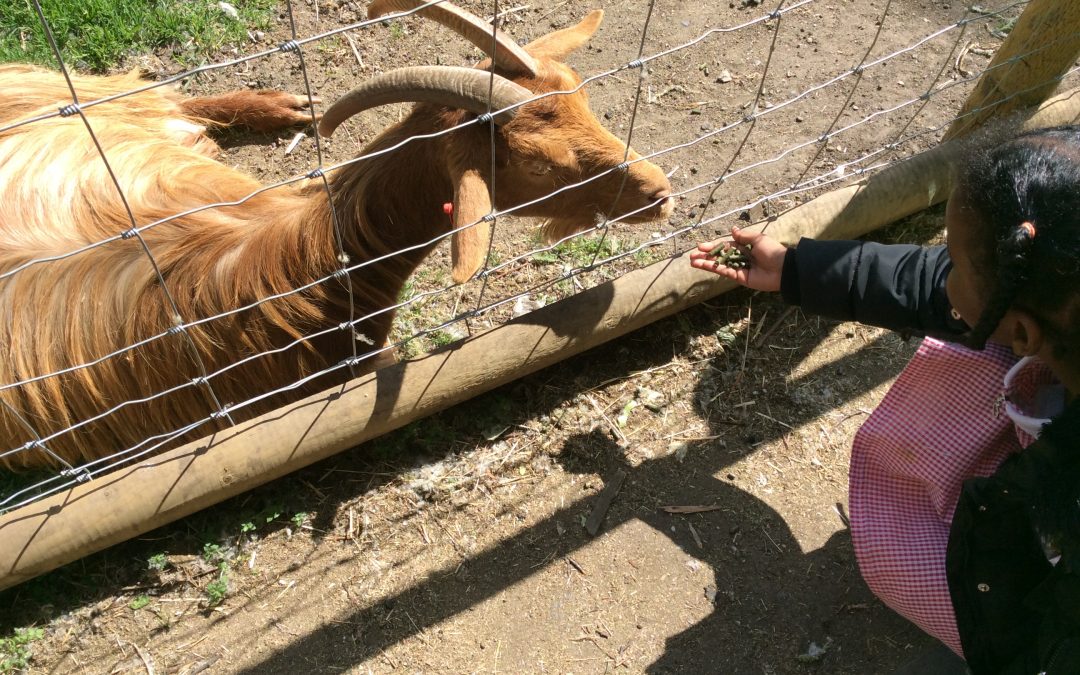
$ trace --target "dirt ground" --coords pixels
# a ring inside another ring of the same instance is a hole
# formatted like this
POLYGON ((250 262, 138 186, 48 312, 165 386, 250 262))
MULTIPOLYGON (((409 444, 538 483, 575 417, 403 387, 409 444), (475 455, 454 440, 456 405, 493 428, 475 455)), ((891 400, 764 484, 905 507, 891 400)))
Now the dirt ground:
MULTIPOLYGON (((30 672, 469 673, 888 673, 933 642, 873 598, 859 576, 845 524, 848 450, 853 436, 917 346, 885 331, 804 316, 766 295, 737 291, 205 511, 0 594, 0 637, 27 626, 43 627, 45 637, 30 644, 30 672), (585 528, 606 487, 622 482, 594 537, 585 528), (670 513, 671 507, 702 507, 691 513, 670 513)), ((721 33, 650 63, 636 117, 632 109, 639 74, 631 69, 589 86, 593 110, 615 134, 626 137, 633 117, 633 146, 644 154, 687 142, 740 120, 757 100, 760 110, 776 106, 870 58, 890 54, 965 16, 965 3, 893 0, 880 32, 886 1, 833 0, 800 6, 781 20, 721 33)), ((750 124, 655 158, 680 192, 707 183, 726 170, 752 166, 835 128, 861 120, 984 67, 1004 20, 995 19, 944 35, 865 72, 849 101, 854 77, 811 94, 750 124)), ((706 207, 706 188, 688 192, 670 223, 609 227, 605 252, 617 253, 673 231, 700 216, 734 211, 692 236, 540 290, 529 298, 542 304, 727 230, 735 222, 790 207, 814 192, 769 201, 746 214, 738 207, 805 177, 829 174, 904 134, 924 133, 896 148, 901 155, 932 145, 970 87, 961 83, 921 104, 878 117, 830 140, 751 168, 725 183, 706 207)), ((477 52, 443 29, 412 19, 328 39, 304 50, 313 93, 331 101, 362 77, 410 63, 472 64, 477 52)), ((602 72, 635 58, 648 6, 627 0, 571 1, 546 5, 504 5, 505 28, 523 43, 603 6, 606 21, 588 48, 568 60, 584 75, 602 72)), ((526 259, 483 286, 478 281, 403 310, 397 336, 441 324, 456 311, 554 280, 596 245, 526 259)), ((687 42, 711 28, 737 26, 767 13, 774 3, 738 0, 715 3, 657 2, 643 52, 656 53, 687 42)), ((224 159, 272 182, 309 170, 317 159, 310 135, 286 155, 292 133, 272 137, 228 136, 224 159)), ((277 55, 191 80, 193 93, 256 85, 303 92, 305 84, 294 55, 277 55)), ((322 148, 327 163, 345 160, 405 108, 392 106, 360 115, 322 148)), ((294 9, 301 37, 360 20, 363 6, 345 2, 297 3, 294 9)), ((533 248, 533 223, 500 217, 493 263, 533 248)), ((939 235, 940 210, 894 226, 880 236, 891 241, 923 241, 939 235)), ((447 254, 441 250, 416 274, 411 293, 447 284, 447 254)), ((237 55, 265 49, 290 37, 285 13, 276 29, 239 48, 237 55)), ((176 70, 163 53, 132 60, 158 76, 176 70)), ((488 313, 475 328, 505 320, 510 307, 488 313)), ((481 16, 491 16, 489 3, 464 2, 481 16)), ((413 342, 402 351, 409 356, 432 346, 413 342)))

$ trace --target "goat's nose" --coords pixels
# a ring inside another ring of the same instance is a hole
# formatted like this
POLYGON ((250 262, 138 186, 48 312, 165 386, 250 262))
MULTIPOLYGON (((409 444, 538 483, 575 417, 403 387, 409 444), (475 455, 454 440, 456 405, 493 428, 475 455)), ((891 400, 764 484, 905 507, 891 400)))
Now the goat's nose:
POLYGON ((650 200, 654 204, 660 208, 660 212, 659 217, 663 219, 668 217, 673 213, 675 202, 672 196, 670 188, 661 188, 652 193, 650 200))

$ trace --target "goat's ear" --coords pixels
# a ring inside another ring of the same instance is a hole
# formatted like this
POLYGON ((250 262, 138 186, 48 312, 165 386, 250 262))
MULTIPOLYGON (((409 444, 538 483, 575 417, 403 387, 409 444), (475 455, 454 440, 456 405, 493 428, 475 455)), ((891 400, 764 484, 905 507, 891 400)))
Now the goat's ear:
POLYGON ((473 277, 483 266, 487 256, 491 233, 490 223, 481 219, 492 211, 488 184, 476 168, 465 168, 454 172, 454 207, 452 220, 455 231, 451 239, 452 278, 455 283, 463 283, 473 277), (461 230, 457 229, 476 222, 476 224, 461 230))
POLYGON ((578 49, 589 40, 601 24, 604 14, 603 10, 594 10, 575 26, 555 31, 537 39, 525 46, 525 50, 536 59, 545 57, 557 60, 562 60, 568 55, 578 49))

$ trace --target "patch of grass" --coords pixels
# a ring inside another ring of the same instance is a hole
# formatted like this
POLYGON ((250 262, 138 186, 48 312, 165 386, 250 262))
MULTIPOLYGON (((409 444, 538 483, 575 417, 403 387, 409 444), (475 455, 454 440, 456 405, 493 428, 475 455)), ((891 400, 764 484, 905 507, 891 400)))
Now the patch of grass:
POLYGON ((577 237, 560 243, 549 250, 534 254, 532 259, 535 264, 542 265, 555 264, 565 260, 575 267, 584 267, 596 260, 607 258, 619 252, 619 244, 610 236, 593 235, 595 236, 577 237))
POLYGON ((148 559, 148 569, 154 571, 160 572, 165 570, 169 564, 166 553, 162 552, 162 553, 155 554, 148 559))
MULTIPOLYGON (((126 55, 164 48, 173 51, 176 59, 185 66, 195 65, 229 45, 239 44, 247 40, 248 29, 268 27, 277 0, 231 0, 237 14, 235 19, 216 2, 180 0, 54 0, 40 3, 65 61, 70 66, 82 71, 105 72, 119 64, 126 55)), ((0 3, 0 62, 27 62, 55 68, 57 64, 31 0, 8 0, 0 3)))
POLYGON ((218 571, 218 578, 208 583, 204 589, 208 606, 213 607, 222 603, 228 595, 229 583, 229 575, 231 571, 234 552, 231 548, 225 547, 215 543, 204 543, 202 558, 208 563, 217 565, 218 571))
POLYGON ((244 519, 240 524, 240 535, 248 534, 253 532, 263 525, 268 525, 279 519, 285 511, 284 506, 277 502, 271 502, 262 507, 260 510, 253 515, 244 519))
POLYGON ((427 335, 429 342, 436 348, 440 348, 448 345, 456 341, 456 337, 448 332, 440 330, 437 330, 427 335))
POLYGON ((33 656, 30 644, 44 637, 44 630, 40 628, 21 628, 15 630, 12 637, 0 638, 0 673, 14 673, 27 669, 33 656))
MULTIPOLYGON (((403 307, 396 313, 390 338, 392 342, 404 341, 398 348, 398 356, 406 360, 415 358, 432 350, 450 344, 458 339, 448 331, 437 330, 412 338, 416 334, 432 325, 439 318, 428 308, 432 297, 425 297, 403 307)), ((403 303, 413 298, 422 292, 430 291, 430 285, 445 286, 446 273, 442 270, 433 272, 422 271, 409 278, 399 294, 397 303, 403 303)))
POLYGON ((135 598, 129 603, 129 607, 133 610, 137 611, 138 610, 144 608, 150 604, 151 600, 148 595, 140 595, 135 598))
POLYGON ((208 606, 213 607, 222 603, 228 597, 228 578, 229 566, 223 562, 219 567, 219 577, 215 580, 207 584, 205 590, 208 606))
POLYGON ((204 560, 208 563, 214 564, 226 561, 227 553, 225 549, 220 545, 216 543, 209 542, 204 544, 202 556, 204 560))
POLYGON ((661 259, 663 256, 658 253, 655 249, 657 247, 647 247, 635 252, 632 257, 638 267, 642 267, 647 266, 661 259))

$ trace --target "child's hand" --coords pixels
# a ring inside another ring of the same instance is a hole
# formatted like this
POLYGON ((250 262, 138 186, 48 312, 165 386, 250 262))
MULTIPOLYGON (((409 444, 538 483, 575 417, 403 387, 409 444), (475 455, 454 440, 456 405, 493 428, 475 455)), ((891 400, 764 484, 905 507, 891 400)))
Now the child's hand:
POLYGON ((748 249, 747 254, 750 261, 749 266, 737 269, 723 265, 711 252, 718 247, 731 248, 731 242, 720 239, 698 245, 698 249, 690 254, 691 265, 702 270, 711 271, 752 289, 773 292, 780 290, 782 268, 787 248, 775 240, 758 233, 746 233, 739 229, 733 228, 731 232, 732 239, 738 247, 748 249))

